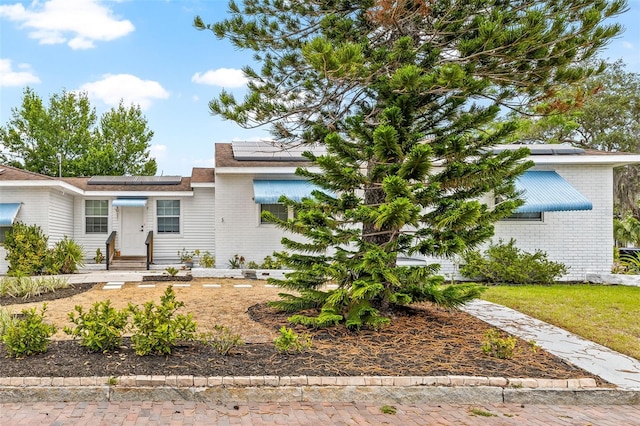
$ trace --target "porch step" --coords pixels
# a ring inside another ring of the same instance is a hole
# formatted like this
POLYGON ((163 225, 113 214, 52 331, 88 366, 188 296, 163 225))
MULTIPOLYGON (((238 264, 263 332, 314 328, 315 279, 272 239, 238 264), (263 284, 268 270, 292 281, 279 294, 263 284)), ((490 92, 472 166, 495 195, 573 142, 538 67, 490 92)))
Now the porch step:
POLYGON ((112 263, 109 267, 110 270, 142 270, 146 269, 146 256, 120 256, 113 259, 112 263))

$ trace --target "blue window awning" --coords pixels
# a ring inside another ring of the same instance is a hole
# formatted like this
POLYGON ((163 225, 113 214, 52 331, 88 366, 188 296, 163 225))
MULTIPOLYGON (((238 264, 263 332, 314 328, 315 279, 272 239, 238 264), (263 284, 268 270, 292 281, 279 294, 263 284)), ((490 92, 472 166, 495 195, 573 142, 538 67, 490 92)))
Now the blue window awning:
POLYGON ((279 198, 283 195, 292 200, 296 201, 300 201, 304 198, 310 198, 313 190, 322 190, 321 188, 305 180, 253 180, 254 192, 254 202, 260 204, 273 204, 278 203, 279 198))
POLYGON ((515 213, 528 213, 554 211, 565 211, 588 210, 592 209, 592 203, 572 186, 567 181, 554 171, 528 171, 516 179, 515 183, 516 189, 522 193, 521 197, 526 203, 517 209, 515 213))
POLYGON ((0 226, 12 226, 15 220, 21 205, 21 203, 0 203, 0 226))
POLYGON ((112 205, 115 207, 145 207, 147 204, 147 198, 118 198, 112 201, 112 205))

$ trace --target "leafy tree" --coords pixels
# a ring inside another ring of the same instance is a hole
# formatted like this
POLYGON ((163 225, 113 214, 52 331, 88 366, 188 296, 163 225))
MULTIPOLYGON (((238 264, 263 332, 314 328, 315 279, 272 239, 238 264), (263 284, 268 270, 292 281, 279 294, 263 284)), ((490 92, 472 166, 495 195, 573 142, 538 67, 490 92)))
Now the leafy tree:
POLYGON ((12 108, 12 118, 6 125, 0 128, 0 162, 50 176, 59 176, 59 164, 58 155, 62 155, 62 176, 120 175, 155 175, 157 167, 155 160, 149 158, 149 143, 154 133, 147 128, 147 122, 138 106, 124 107, 122 101, 117 108, 113 108, 102 116, 98 125, 95 109, 91 107, 87 94, 63 91, 50 97, 48 106, 44 105, 42 99, 30 88, 25 88, 21 108, 12 108))
POLYGON ((443 279, 434 275, 439 266, 398 267, 398 255, 454 256, 478 245, 493 234, 494 222, 508 215, 522 203, 514 192, 514 179, 532 164, 526 161, 527 149, 494 153, 491 148, 512 134, 516 127, 512 121, 491 127, 502 108, 523 109, 529 103, 550 96, 559 85, 577 82, 591 74, 595 69, 578 65, 620 32, 619 25, 603 25, 604 20, 624 11, 625 1, 559 0, 534 2, 494 0, 468 2, 400 0, 315 0, 311 1, 245 0, 242 7, 231 1, 229 19, 210 25, 195 17, 195 28, 211 30, 217 37, 229 39, 237 48, 252 50, 262 69, 243 68, 250 81, 244 102, 225 91, 209 103, 211 112, 246 127, 269 125, 279 143, 326 144, 327 155, 305 155, 321 172, 301 168, 296 171, 324 189, 298 204, 283 197, 282 202, 296 209, 296 218, 282 222, 265 212, 267 218, 301 239, 286 237, 281 241, 292 254, 278 253, 278 258, 295 271, 277 284, 299 292, 301 296, 285 295, 275 305, 290 312, 319 307, 318 315, 293 315, 292 321, 317 326, 345 323, 350 328, 388 323, 385 312, 390 305, 427 300, 454 307, 479 294, 476 286, 441 286, 443 279), (322 291, 318 288, 329 280, 339 284, 338 290, 322 291), (495 206, 482 203, 483 197, 500 200, 495 206))
MULTIPOLYGON (((616 152, 640 152, 640 74, 626 71, 622 60, 606 65, 602 73, 592 75, 584 81, 559 91, 552 97, 534 106, 531 110, 532 116, 521 120, 522 128, 514 137, 521 141, 532 143, 561 143, 565 142, 585 148, 616 152)), ((616 206, 621 215, 631 214, 640 218, 640 209, 637 204, 637 195, 640 191, 640 167, 634 165, 617 168, 614 175, 615 181, 616 206)))

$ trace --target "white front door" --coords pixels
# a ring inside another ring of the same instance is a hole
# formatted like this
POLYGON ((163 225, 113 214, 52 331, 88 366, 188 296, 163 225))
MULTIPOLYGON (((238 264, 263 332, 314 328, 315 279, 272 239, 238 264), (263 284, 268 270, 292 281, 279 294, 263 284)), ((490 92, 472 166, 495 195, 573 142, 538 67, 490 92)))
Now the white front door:
POLYGON ((146 255, 146 249, 145 242, 147 234, 144 226, 145 222, 145 213, 146 209, 143 207, 120 207, 121 213, 121 223, 120 250, 122 256, 142 256, 146 255))

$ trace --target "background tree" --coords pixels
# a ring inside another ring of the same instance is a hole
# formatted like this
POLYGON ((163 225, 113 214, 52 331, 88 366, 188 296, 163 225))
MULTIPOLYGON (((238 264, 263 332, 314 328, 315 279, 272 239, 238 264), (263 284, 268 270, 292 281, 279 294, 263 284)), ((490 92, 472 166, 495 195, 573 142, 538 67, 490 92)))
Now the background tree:
POLYGON ((494 154, 490 148, 504 140, 516 129, 512 121, 491 127, 502 107, 520 111, 528 104, 550 96, 559 85, 574 83, 593 73, 593 68, 577 66, 621 31, 618 25, 603 25, 602 21, 623 11, 625 1, 574 0, 518 1, 318 0, 301 2, 261 0, 246 0, 241 8, 233 0, 229 5, 230 18, 209 26, 196 16, 195 28, 212 30, 217 37, 229 39, 237 48, 253 50, 262 67, 259 72, 248 66, 243 71, 251 79, 245 99, 240 103, 227 91, 209 103, 212 112, 248 128, 268 124, 279 143, 326 144, 327 155, 306 155, 322 172, 296 171, 324 189, 298 204, 283 198, 282 202, 295 208, 296 218, 281 222, 265 214, 284 229, 305 238, 297 240, 287 237, 281 241, 293 254, 279 253, 278 257, 295 271, 277 284, 301 292, 301 296, 286 295, 275 305, 291 311, 320 307, 319 315, 293 315, 292 321, 319 326, 343 322, 350 328, 387 323, 383 313, 391 305, 428 299, 452 307, 478 295, 477 286, 440 286, 442 278, 434 275, 439 266, 398 267, 397 255, 454 256, 483 242, 493 234, 494 224, 521 204, 514 192, 514 179, 530 166, 525 149, 494 154), (330 279, 339 285, 338 290, 325 292, 318 289, 330 279), (500 200, 488 207, 481 199, 500 200))
MULTIPOLYGON (((585 148, 616 152, 640 153, 640 74, 626 71, 622 60, 606 65, 602 73, 591 76, 581 83, 559 90, 557 94, 532 108, 530 117, 522 119, 520 131, 514 135, 514 139, 526 143, 561 143, 565 142, 585 148)), ((616 209, 621 216, 630 214, 640 219, 637 195, 640 191, 640 166, 632 165, 617 168, 614 172, 616 209)))
POLYGON ((27 170, 51 176, 58 176, 59 172, 58 154, 62 159, 62 176, 118 175, 155 175, 157 167, 155 160, 149 158, 150 141, 154 134, 147 126, 147 122, 138 106, 123 107, 122 101, 117 108, 113 108, 102 116, 98 126, 96 111, 91 106, 86 93, 64 92, 50 96, 49 106, 44 105, 41 98, 30 88, 26 88, 21 107, 12 109, 12 117, 6 125, 0 128, 0 162, 27 170))

